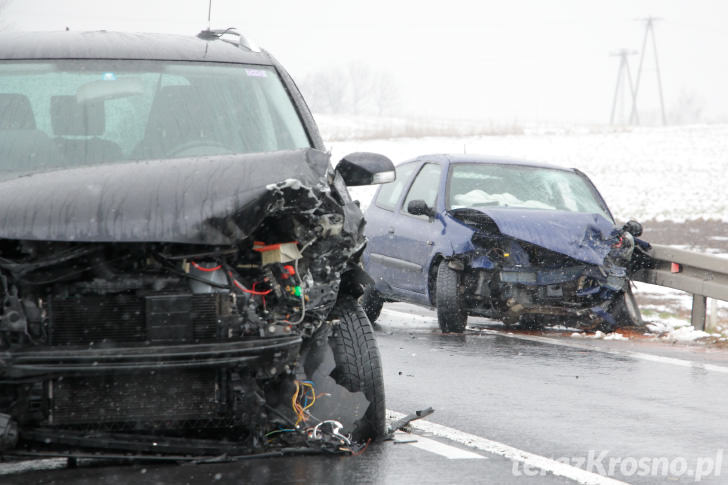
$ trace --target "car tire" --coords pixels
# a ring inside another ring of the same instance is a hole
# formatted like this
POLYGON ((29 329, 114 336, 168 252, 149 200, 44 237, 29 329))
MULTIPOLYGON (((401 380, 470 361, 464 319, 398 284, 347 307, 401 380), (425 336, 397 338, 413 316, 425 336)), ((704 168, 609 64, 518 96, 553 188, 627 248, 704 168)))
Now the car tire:
POLYGON ((644 325, 638 305, 629 285, 618 297, 617 295, 610 309, 610 311, 616 322, 617 326, 622 327, 642 327, 644 325))
POLYGON ((462 333, 466 326, 467 318, 467 314, 464 310, 464 306, 463 297, 460 291, 460 273, 450 268, 447 261, 442 261, 438 267, 436 285, 436 303, 438 322, 442 332, 447 332, 462 333))
POLYGON ((382 437, 385 433, 385 396, 381 360, 372 326, 366 314, 357 301, 351 298, 346 298, 338 303, 334 313, 339 320, 338 325, 334 325, 329 341, 333 351, 336 366, 330 375, 350 392, 362 392, 370 403, 364 416, 354 424, 354 429, 350 431, 354 440, 360 442, 382 437))
POLYGON ((377 320, 383 307, 384 302, 383 300, 374 286, 369 284, 364 287, 364 291, 359 301, 361 306, 372 324, 377 320))

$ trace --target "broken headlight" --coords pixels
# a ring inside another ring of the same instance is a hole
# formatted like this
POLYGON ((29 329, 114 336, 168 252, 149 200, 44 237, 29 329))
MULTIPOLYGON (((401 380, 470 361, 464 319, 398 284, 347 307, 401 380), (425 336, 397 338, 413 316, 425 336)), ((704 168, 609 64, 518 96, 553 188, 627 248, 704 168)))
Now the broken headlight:
POLYGON ((634 249, 634 238, 631 233, 624 231, 612 245, 612 249, 609 253, 609 257, 616 263, 626 264, 631 259, 634 249))

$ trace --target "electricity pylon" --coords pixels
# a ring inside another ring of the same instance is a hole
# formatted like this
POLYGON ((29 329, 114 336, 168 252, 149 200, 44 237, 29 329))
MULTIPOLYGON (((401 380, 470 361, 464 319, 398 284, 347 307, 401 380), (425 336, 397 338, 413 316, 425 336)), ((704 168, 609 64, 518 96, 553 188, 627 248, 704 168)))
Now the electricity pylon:
POLYGON ((648 38, 652 38, 652 43, 658 90, 661 110, 662 124, 667 125, 660 72, 659 67, 654 28, 654 22, 662 19, 651 17, 647 17, 642 19, 636 19, 645 23, 645 30, 639 64, 635 82, 632 109, 630 117, 630 123, 640 124, 637 109, 637 102, 641 79, 644 58, 647 47, 648 38))
MULTIPOLYGON (((636 54, 636 51, 626 49, 622 49, 611 54, 613 56, 620 56, 620 62, 615 90, 610 120, 610 124, 614 125, 617 107, 620 97, 620 91, 623 97, 624 95, 624 88, 625 80, 630 92, 631 100, 630 106, 634 106, 634 102, 636 95, 629 66, 628 56, 636 54)), ((631 120, 631 113, 630 115, 630 122, 631 120)), ((625 103, 619 103, 623 105, 625 103)))

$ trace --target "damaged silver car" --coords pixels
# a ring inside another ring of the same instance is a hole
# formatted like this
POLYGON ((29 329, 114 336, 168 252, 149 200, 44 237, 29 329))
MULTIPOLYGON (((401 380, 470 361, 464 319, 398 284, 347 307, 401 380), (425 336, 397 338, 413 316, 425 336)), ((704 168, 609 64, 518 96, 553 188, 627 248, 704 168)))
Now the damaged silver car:
POLYGON ((367 234, 369 241, 364 257, 365 266, 376 284, 367 288, 362 302, 371 320, 376 320, 385 301, 402 301, 436 308, 440 327, 445 332, 462 332, 470 314, 500 319, 506 324, 529 328, 551 323, 577 325, 583 328, 613 328, 617 325, 641 325, 640 314, 631 292, 629 276, 633 271, 650 263, 645 251, 648 245, 636 238, 642 233, 641 225, 633 220, 618 228, 604 200, 589 179, 581 171, 530 162, 469 155, 427 155, 397 165, 397 182, 381 186, 367 212, 367 234))
POLYGON ((10 33, 0 34, 0 455, 71 455, 92 449, 110 454, 240 455, 265 451, 350 453, 384 432, 384 394, 380 360, 371 326, 356 300, 368 279, 359 262, 365 247, 363 216, 345 187, 392 181, 393 164, 381 155, 358 153, 343 158, 334 171, 309 111, 289 75, 273 58, 226 31, 205 31, 196 37, 100 32, 10 33))

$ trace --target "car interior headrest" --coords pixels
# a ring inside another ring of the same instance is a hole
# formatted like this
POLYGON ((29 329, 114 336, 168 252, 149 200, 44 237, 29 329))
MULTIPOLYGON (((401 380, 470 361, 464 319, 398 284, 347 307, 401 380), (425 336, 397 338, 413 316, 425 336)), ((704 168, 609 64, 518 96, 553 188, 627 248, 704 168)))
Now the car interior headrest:
POLYGON ((25 95, 17 93, 0 93, 0 129, 7 130, 32 130, 36 128, 35 120, 29 99, 25 95))

